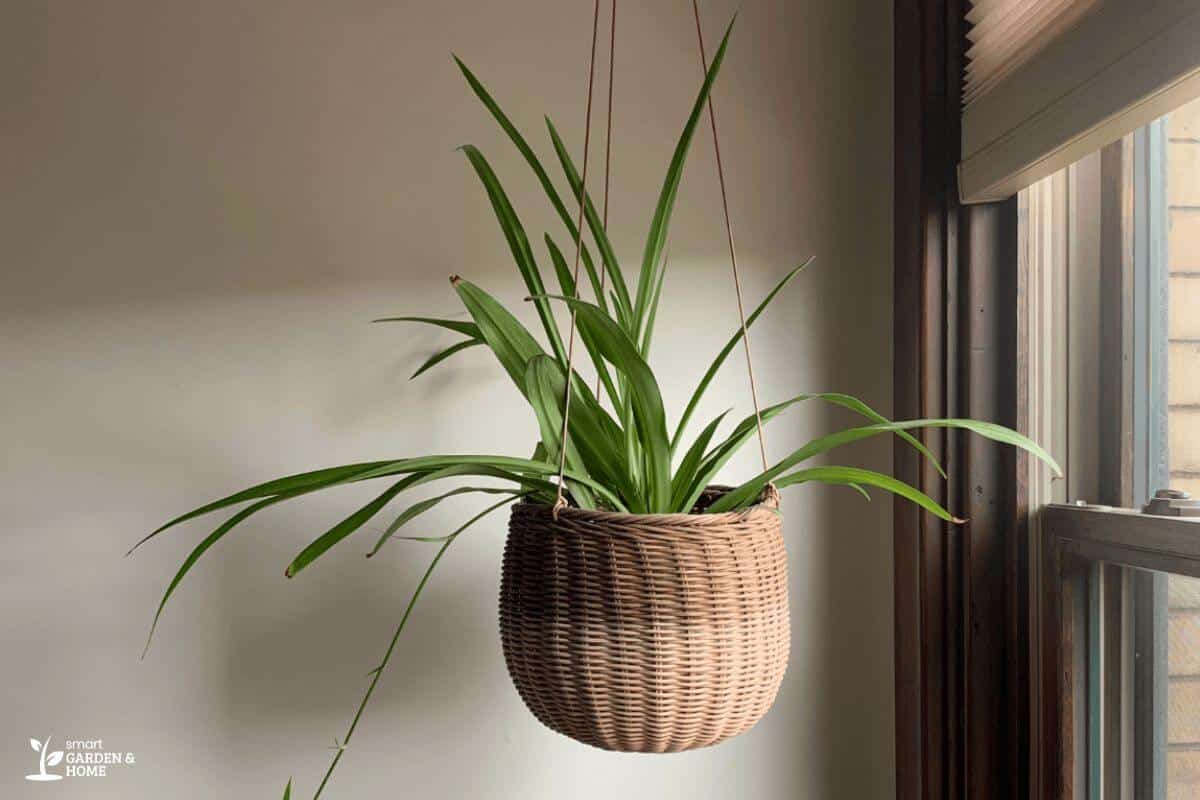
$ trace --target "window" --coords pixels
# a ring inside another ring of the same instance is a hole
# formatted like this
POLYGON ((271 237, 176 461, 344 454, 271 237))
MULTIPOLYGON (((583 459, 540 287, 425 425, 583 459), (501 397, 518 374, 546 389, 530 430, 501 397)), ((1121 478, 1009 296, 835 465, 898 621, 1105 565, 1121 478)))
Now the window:
POLYGON ((1032 616, 1039 633, 1035 650, 1041 710, 1040 778, 1046 797, 1171 800, 1200 797, 1200 504, 1188 504, 1187 495, 1200 496, 1200 101, 1183 107, 1020 193, 1020 242, 1027 308, 1030 433, 1049 446, 1066 470, 1065 479, 1055 482, 1039 465, 1030 465, 1029 484, 1033 505, 1050 504, 1033 523, 1041 592, 1032 616))

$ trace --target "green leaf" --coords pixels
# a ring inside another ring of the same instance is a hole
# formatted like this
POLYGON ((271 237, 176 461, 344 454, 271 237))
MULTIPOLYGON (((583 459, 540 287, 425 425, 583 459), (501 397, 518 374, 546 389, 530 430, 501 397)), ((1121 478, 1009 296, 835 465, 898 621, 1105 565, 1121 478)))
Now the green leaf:
POLYGON ((374 461, 317 470, 279 478, 259 484, 207 504, 170 520, 143 538, 130 549, 129 554, 160 533, 183 522, 245 501, 311 488, 321 488, 338 484, 382 466, 394 463, 389 461, 374 461))
POLYGON ((394 322, 415 322, 427 324, 460 333, 469 338, 482 339, 482 335, 478 326, 474 322, 411 316, 400 316, 375 319, 371 323, 394 322))
POLYGON ((641 344, 641 351, 644 355, 649 353, 662 292, 669 258, 669 250, 664 256, 662 266, 659 270, 657 282, 652 293, 641 344))
POLYGON ((577 325, 589 327, 600 353, 630 381, 629 399, 640 435, 638 441, 645 454, 648 470, 646 487, 649 513, 669 512, 671 498, 670 453, 661 393, 653 372, 639 353, 637 347, 621 328, 597 306, 575 298, 555 296, 576 311, 577 325))
MULTIPOLYGON (((727 438, 706 455, 683 502, 689 510, 709 483, 714 479, 721 468, 756 432, 756 417, 752 414, 744 418, 734 429, 727 438)), ((762 410, 762 420, 764 425, 794 404, 814 399, 840 406, 856 412, 875 422, 891 423, 854 396, 838 393, 821 393, 817 394, 801 394, 762 410)), ((941 466, 929 451, 918 441, 905 431, 895 431, 898 436, 904 438, 920 452, 927 456, 944 476, 941 466)))
MULTIPOLYGON (((635 500, 620 449, 621 434, 596 401, 589 396, 573 390, 569 427, 568 462, 576 464, 577 468, 618 492, 630 503, 635 500)), ((549 356, 539 356, 530 361, 527 376, 527 390, 530 402, 536 409, 543 443, 552 462, 558 459, 558 440, 561 434, 562 420, 561 409, 565 387, 563 371, 549 356)))
MULTIPOLYGON (((480 151, 472 145, 465 145, 460 148, 466 155, 486 190, 498 221, 511 250, 515 262, 526 286, 531 295, 544 294, 545 288, 534 255, 522 226, 497 177, 480 151)), ((544 301, 534 304, 553 351, 562 363, 566 363, 566 352, 552 312, 548 303, 544 301)))
MULTIPOLYGON (((560 407, 563 401, 564 387, 561 377, 557 384, 557 393, 551 386, 548 378, 545 374, 547 364, 557 370, 557 364, 548 356, 538 356, 529 361, 526 376, 526 395, 535 413, 541 435, 541 442, 551 460, 558 463, 561 452, 562 413, 560 407)), ((572 437, 568 435, 565 465, 576 473, 591 474, 586 468, 572 437)), ((570 488, 577 504, 582 508, 595 509, 595 500, 585 488, 571 484, 570 488)))
MULTIPOLYGON (((682 496, 682 501, 676 504, 676 510, 686 514, 693 508, 706 487, 713 481, 720 470, 756 431, 756 419, 754 415, 750 415, 739 423, 727 437, 706 454, 682 496)), ((765 425, 792 405, 814 398, 815 395, 803 394, 761 410, 761 419, 765 425)))
MULTIPOLYGON (((692 394, 672 438, 672 453, 677 448, 680 438, 697 406, 717 372, 742 337, 742 330, 740 325, 716 357, 692 394)), ((814 258, 810 257, 806 262, 788 272, 766 296, 746 319, 746 328, 750 328, 780 291, 797 275, 813 262, 814 258)))
MULTIPOLYGON (((529 165, 567 230, 571 241, 579 240, 579 229, 554 186, 548 174, 527 142, 483 85, 456 55, 454 60, 474 92, 505 132, 529 165)), ((596 268, 586 245, 581 243, 581 257, 594 286, 598 286, 596 268)), ((625 287, 625 281, 609 248, 609 272, 618 287, 625 287)), ((627 287, 624 291, 626 311, 630 309, 627 287)))
POLYGON ((730 36, 737 15, 731 20, 719 45, 677 144, 665 177, 647 238, 634 306, 635 340, 639 340, 644 329, 652 291, 658 282, 657 269, 666 239, 685 160, 701 115, 723 61, 730 36))
POLYGON ((371 501, 344 519, 305 547, 293 560, 285 570, 286 577, 293 577, 335 545, 364 525, 399 493, 412 485, 421 476, 418 474, 409 476, 397 482, 371 501))
POLYGON ((583 195, 585 205, 584 215, 600 253, 616 297, 615 306, 618 317, 628 325, 632 312, 631 301, 627 285, 602 221, 595 208, 589 193, 584 194, 581 178, 560 135, 550 118, 546 116, 545 121, 556 154, 570 186, 573 198, 577 204, 583 195))
MULTIPOLYGON (((410 474, 311 543, 295 558, 284 573, 290 578, 306 567, 336 544, 363 526, 400 492, 427 483, 451 477, 468 476, 480 476, 512 481, 522 485, 527 484, 543 490, 549 486, 547 482, 529 478, 510 470, 483 463, 454 463, 425 470, 410 470, 410 474)), ((390 535, 386 533, 380 543, 390 535)))
MULTIPOLYGON (((857 398, 850 395, 839 393, 823 393, 816 396, 828 402, 844 407, 878 423, 890 423, 891 421, 857 398)), ((938 459, 915 437, 903 430, 898 430, 895 434, 913 447, 916 451, 929 460, 939 474, 943 479, 947 479, 947 474, 938 459)))
POLYGON ((292 780, 290 778, 285 789, 282 800, 290 800, 292 784, 292 780))
POLYGON ((482 339, 468 339, 437 352, 428 359, 410 376, 410 380, 416 378, 433 367, 450 357, 459 352, 474 346, 485 344, 482 339))
POLYGON ((704 454, 718 426, 730 411, 726 410, 706 426, 691 446, 676 470, 672 483, 672 510, 679 513, 687 513, 692 509, 683 507, 689 494, 689 490, 694 484, 704 454))
MULTIPOLYGON (((615 407, 619 407, 620 397, 606 366, 589 331, 580 329, 576 326, 578 334, 585 347, 602 383, 615 407)), ((563 295, 572 297, 577 295, 575 283, 561 252, 551 237, 547 233, 545 240, 553 265, 558 276, 563 295)))
POLYGON ((403 536, 395 537, 405 540, 427 542, 440 542, 451 541, 481 519, 499 509, 524 497, 528 493, 523 493, 516 496, 507 498, 490 505, 474 516, 458 528, 449 534, 437 537, 403 536))
POLYGON ((388 527, 381 536, 373 548, 366 554, 368 558, 373 557, 390 538, 402 527, 413 519, 430 510, 445 500, 460 495, 474 493, 516 495, 526 494, 522 490, 508 488, 486 487, 460 487, 455 489, 418 502, 404 510, 388 527))
POLYGON ((169 584, 156 610, 142 655, 143 659, 148 650, 158 623, 167 602, 179 584, 203 554, 241 522, 264 508, 295 496, 315 490, 310 488, 296 490, 290 493, 268 498, 260 501, 237 512, 218 527, 197 545, 187 557, 169 584))
MULTIPOLYGON (((891 422, 857 398, 843 393, 827 393, 807 394, 799 395, 763 410, 763 423, 767 422, 795 403, 815 399, 851 410, 877 423, 887 423, 891 422)), ((706 457, 706 466, 709 458, 714 460, 721 459, 718 468, 756 432, 756 417, 752 414, 744 418, 735 428, 731 434, 706 457)), ((904 439, 918 451, 929 459, 944 479, 945 473, 937 459, 919 441, 906 431, 900 430, 895 434, 904 439)), ((715 471, 709 476, 709 480, 715 475, 715 471)))
POLYGON ((451 281, 460 298, 479 327, 481 335, 521 392, 525 393, 525 372, 528 361, 533 357, 545 353, 525 328, 506 308, 487 293, 472 283, 456 276, 451 281))
MULTIPOLYGON (((473 455, 436 455, 386 462, 371 471, 355 476, 354 480, 364 480, 406 473, 425 472, 457 466, 469 467, 476 466, 482 470, 477 474, 493 475, 496 469, 519 475, 523 481, 528 482, 527 475, 556 476, 558 472, 557 463, 494 455, 473 455)), ((589 477, 567 470, 566 477, 570 480, 582 484, 607 500, 616 511, 629 511, 620 497, 606 486, 589 477)), ((468 470, 457 474, 471 474, 468 470)))
POLYGON ((1061 475, 1061 471, 1054 459, 1036 443, 1013 430, 993 423, 964 419, 921 419, 848 429, 816 439, 797 450, 775 466, 744 483, 718 500, 709 510, 715 512, 737 508, 756 497, 766 484, 800 462, 843 445, 882 433, 923 428, 956 428, 968 430, 986 438, 1023 449, 1048 464, 1056 474, 1061 475))
POLYGON ((812 481, 830 484, 853 486, 864 494, 861 484, 876 486, 913 502, 944 520, 960 525, 966 521, 955 517, 937 502, 924 493, 908 484, 884 474, 859 468, 838 466, 824 466, 799 470, 781 477, 775 482, 779 489, 790 485, 812 481))

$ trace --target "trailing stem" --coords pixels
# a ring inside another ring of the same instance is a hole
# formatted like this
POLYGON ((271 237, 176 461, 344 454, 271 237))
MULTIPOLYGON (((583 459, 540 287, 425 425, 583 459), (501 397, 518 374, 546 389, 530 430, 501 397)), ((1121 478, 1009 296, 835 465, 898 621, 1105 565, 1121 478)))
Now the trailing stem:
POLYGON ((342 742, 337 743, 336 752, 312 799, 317 800, 321 795, 352 737, 375 688, 395 649, 399 637, 416 603, 433 571, 444 553, 457 537, 456 533, 443 543, 433 558, 418 584, 392 637, 381 662, 373 671, 373 677, 359 705, 342 742))

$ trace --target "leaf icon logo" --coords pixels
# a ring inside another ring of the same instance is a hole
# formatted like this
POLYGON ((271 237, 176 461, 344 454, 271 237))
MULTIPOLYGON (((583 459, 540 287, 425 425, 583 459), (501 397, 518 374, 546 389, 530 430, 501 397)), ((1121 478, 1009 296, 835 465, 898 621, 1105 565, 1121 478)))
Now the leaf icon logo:
POLYGON ((32 750, 40 755, 38 773, 25 776, 25 780, 44 782, 61 780, 63 776, 59 774, 47 773, 45 768, 55 766, 63 761, 63 751, 48 752, 50 737, 47 737, 44 743, 35 738, 28 739, 32 750))

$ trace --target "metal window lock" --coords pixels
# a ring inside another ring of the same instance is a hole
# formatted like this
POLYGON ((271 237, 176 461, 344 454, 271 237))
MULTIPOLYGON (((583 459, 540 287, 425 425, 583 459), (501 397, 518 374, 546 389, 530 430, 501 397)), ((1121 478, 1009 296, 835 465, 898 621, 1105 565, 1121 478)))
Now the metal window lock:
POLYGON ((1160 516, 1183 517, 1200 517, 1200 500, 1193 500, 1186 491, 1170 489, 1159 489, 1154 496, 1142 509, 1143 514, 1160 516))

